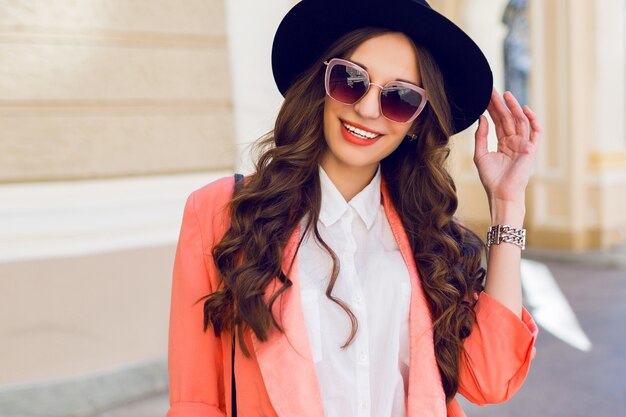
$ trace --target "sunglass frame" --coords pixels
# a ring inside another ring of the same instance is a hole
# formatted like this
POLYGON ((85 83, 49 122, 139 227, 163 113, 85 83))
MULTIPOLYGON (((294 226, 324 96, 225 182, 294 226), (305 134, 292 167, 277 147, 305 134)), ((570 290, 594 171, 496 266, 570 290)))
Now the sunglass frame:
POLYGON ((359 102, 369 91, 371 84, 380 88, 378 99, 380 112, 382 116, 391 121, 398 123, 405 124, 410 123, 416 119, 425 107, 428 101, 428 94, 426 90, 414 84, 398 80, 394 80, 387 83, 383 86, 372 82, 369 73, 363 68, 357 64, 348 60, 340 58, 333 58, 328 61, 323 62, 326 66, 325 77, 325 90, 327 95, 332 99, 340 103, 348 105, 353 105, 359 102), (337 99, 330 94, 330 77, 332 69, 337 65, 344 65, 356 69, 365 75, 367 83, 367 87, 364 93, 355 101, 351 103, 347 103, 337 99), (420 106, 416 109, 414 114, 407 121, 402 121, 394 120, 386 116, 383 110, 382 99, 382 94, 385 89, 393 86, 399 86, 407 88, 421 95, 422 99, 420 106))

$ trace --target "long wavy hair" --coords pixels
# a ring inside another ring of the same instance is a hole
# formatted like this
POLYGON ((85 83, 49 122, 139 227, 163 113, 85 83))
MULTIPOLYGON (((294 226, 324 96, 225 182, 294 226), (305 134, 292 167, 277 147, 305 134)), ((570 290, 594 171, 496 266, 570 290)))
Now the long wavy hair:
MULTIPOLYGON (((317 229, 321 200, 318 164, 327 147, 323 133, 324 87, 324 61, 334 57, 348 57, 363 41, 391 31, 378 28, 361 28, 340 38, 307 71, 300 75, 287 92, 273 130, 258 141, 256 147, 259 157, 255 164, 256 171, 233 197, 230 206, 230 227, 211 252, 220 274, 218 290, 197 300, 204 300, 204 331, 211 325, 218 337, 222 331, 236 329, 240 346, 246 356, 250 354, 243 337, 245 331, 251 330, 259 340, 266 342, 271 325, 284 332, 272 309, 274 304, 291 285, 290 270, 282 271, 283 249, 290 236, 304 216, 308 214, 298 246, 307 232, 311 232, 333 259, 333 267, 325 295, 339 305, 351 319, 352 329, 342 348, 350 345, 357 331, 358 321, 347 304, 331 294, 339 272, 339 262, 335 253, 322 239, 317 229), (276 278, 280 277, 280 287, 266 303, 263 297, 266 286, 276 278)), ((452 119, 440 71, 430 52, 419 45, 414 45, 419 62, 423 86, 429 93, 429 103, 408 131, 419 136, 415 141, 404 140, 397 149, 381 161, 381 172, 388 187, 389 194, 406 231, 433 318, 434 350, 446 397, 449 401, 457 393, 460 355, 463 348, 462 340, 470 334, 474 317, 475 294, 483 290, 485 271, 481 264, 485 248, 479 237, 454 219, 457 203, 456 187, 444 164, 449 154, 452 119)))

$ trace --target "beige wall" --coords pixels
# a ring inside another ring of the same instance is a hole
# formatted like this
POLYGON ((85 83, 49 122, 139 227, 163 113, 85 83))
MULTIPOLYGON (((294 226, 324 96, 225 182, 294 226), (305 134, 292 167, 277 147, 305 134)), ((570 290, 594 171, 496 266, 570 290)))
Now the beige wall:
POLYGON ((63 0, 39 1, 13 0, 3 2, 0 13, 0 107, 0 182, 11 182, 175 173, 233 167, 235 159, 231 90, 224 1, 188 0, 174 2, 166 0, 97 0, 86 2, 63 0))
POLYGON ((163 364, 166 354, 172 262, 185 197, 194 189, 232 171, 236 158, 231 72, 225 1, 221 0, 4 0, 0 6, 0 253, 0 414, 46 416, 92 414, 101 404, 120 402, 164 388, 163 364), (97 388, 97 395, 80 395, 75 385, 97 388), (126 380, 113 372, 123 373, 130 368, 126 380), (61 252, 54 246, 68 246, 61 252))

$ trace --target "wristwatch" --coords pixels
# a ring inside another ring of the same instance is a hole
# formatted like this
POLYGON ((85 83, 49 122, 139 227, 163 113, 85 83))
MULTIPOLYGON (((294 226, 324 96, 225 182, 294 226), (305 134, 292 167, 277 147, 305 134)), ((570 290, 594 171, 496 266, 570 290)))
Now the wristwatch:
POLYGON ((515 244, 523 250, 525 249, 526 229, 515 228, 507 225, 496 225, 489 227, 487 235, 487 247, 490 248, 494 244, 499 244, 503 242, 515 244))

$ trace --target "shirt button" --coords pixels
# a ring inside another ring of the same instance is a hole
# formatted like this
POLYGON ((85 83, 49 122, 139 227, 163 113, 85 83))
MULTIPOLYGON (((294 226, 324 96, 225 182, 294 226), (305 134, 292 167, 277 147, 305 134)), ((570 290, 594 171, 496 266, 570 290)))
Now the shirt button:
POLYGON ((360 304, 362 302, 362 298, 361 295, 357 295, 355 298, 356 303, 360 304))
POLYGON ((361 409, 366 409, 367 407, 367 400, 363 399, 362 399, 360 403, 361 409))
POLYGON ((360 361, 362 362, 366 362, 367 360, 367 354, 365 352, 361 352, 359 356, 360 361))

